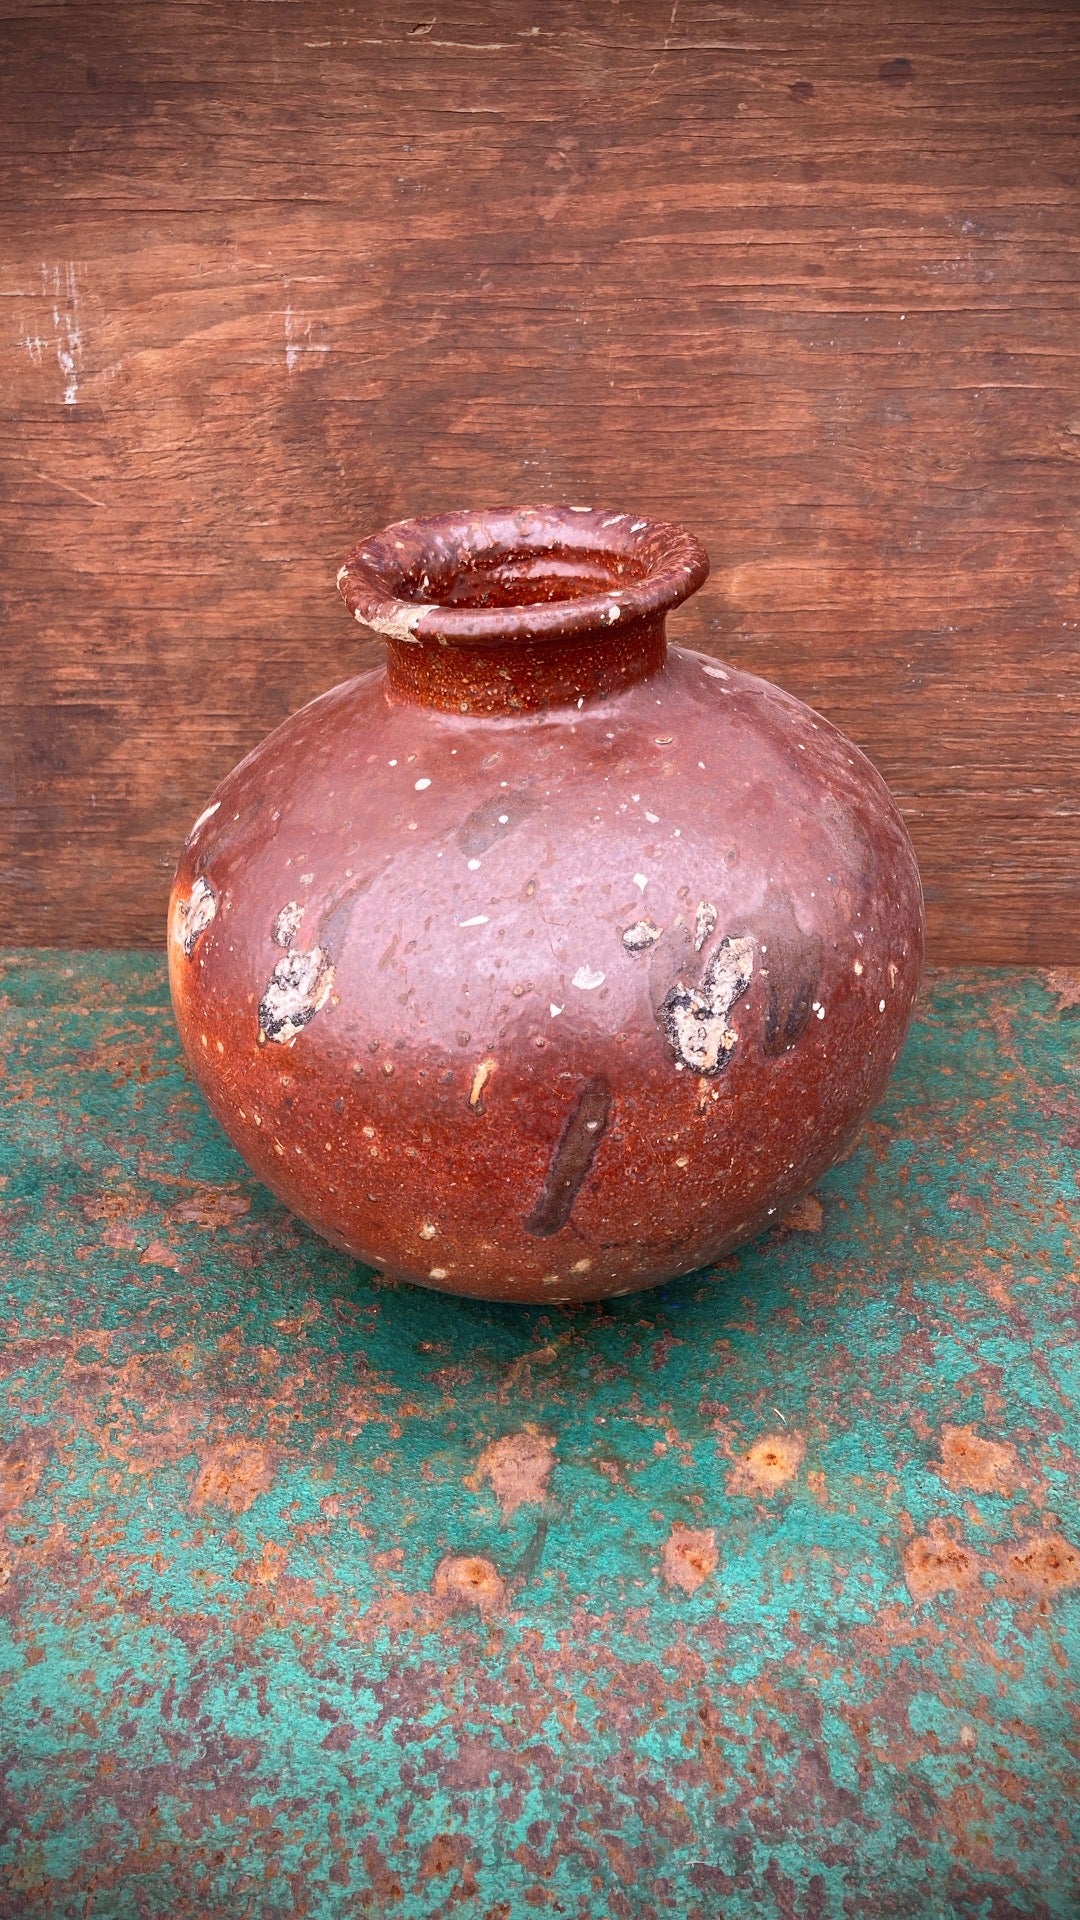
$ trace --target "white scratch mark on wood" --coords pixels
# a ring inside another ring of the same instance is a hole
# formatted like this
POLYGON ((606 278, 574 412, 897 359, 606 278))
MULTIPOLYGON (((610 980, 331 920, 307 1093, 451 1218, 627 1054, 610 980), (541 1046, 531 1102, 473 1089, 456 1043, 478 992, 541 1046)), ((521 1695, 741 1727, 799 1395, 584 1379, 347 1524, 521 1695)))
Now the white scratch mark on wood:
POLYGON ((292 307, 290 282, 286 279, 283 283, 286 296, 286 303, 283 312, 286 369, 290 374, 295 370, 302 356, 307 355, 325 356, 330 350, 328 341, 314 338, 312 332, 313 326, 319 324, 311 319, 296 315, 292 307))
POLYGON ((79 313, 79 296, 75 261, 68 261, 63 267, 42 262, 42 297, 51 304, 53 332, 45 338, 38 332, 24 334, 23 344, 28 356, 37 364, 42 365, 46 351, 54 351, 63 382, 63 404, 75 405, 78 400, 83 344, 79 313))

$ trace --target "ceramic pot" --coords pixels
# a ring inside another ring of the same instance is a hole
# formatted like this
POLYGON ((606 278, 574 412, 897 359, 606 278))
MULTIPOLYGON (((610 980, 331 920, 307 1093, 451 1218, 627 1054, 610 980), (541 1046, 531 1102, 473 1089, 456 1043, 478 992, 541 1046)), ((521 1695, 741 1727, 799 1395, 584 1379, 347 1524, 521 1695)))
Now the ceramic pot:
POLYGON ((398 523, 355 548, 338 576, 348 610, 386 639, 386 662, 314 700, 277 729, 225 779, 192 829, 180 860, 170 908, 170 970, 176 1017, 191 1066, 212 1110, 257 1175, 320 1234, 375 1267, 430 1287, 492 1299, 559 1302, 625 1293, 707 1265, 778 1218, 844 1149, 884 1086, 908 1027, 922 960, 922 900, 914 852, 887 788, 868 760, 827 721, 765 681, 665 641, 665 615, 706 580, 707 555, 686 531, 623 513, 546 507, 443 515, 398 523))

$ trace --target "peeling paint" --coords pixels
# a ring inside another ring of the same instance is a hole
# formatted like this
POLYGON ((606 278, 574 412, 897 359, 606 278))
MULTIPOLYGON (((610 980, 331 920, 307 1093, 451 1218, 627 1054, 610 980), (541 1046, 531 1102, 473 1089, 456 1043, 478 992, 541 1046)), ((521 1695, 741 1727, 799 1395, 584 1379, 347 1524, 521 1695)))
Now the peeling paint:
POLYGON ((752 1494, 758 1496, 769 1496, 794 1479, 806 1453, 806 1442, 804 1436, 791 1428, 782 1432, 768 1434, 758 1440, 742 1455, 729 1479, 728 1490, 730 1494, 752 1494))
POLYGON ((824 1222, 824 1210, 821 1200, 816 1194, 809 1193, 802 1196, 791 1205, 784 1214, 781 1223, 787 1230, 809 1233, 821 1233, 824 1222))
POLYGON ((235 1439, 211 1447, 202 1457, 192 1494, 192 1505, 197 1508, 218 1504, 235 1515, 247 1511, 258 1497, 269 1489, 274 1480, 274 1459, 271 1450, 257 1443, 235 1439))
POLYGON ((904 1575, 912 1600, 922 1602, 944 1592, 960 1590, 978 1584, 982 1569, 978 1556, 956 1539, 943 1520, 935 1520, 926 1535, 909 1540, 902 1551, 904 1575))
POLYGON ((552 1436, 527 1426, 522 1431, 504 1435, 483 1450, 474 1473, 465 1477, 464 1485, 476 1491, 486 1481, 498 1498, 502 1520, 508 1521, 521 1505, 543 1502, 547 1495, 555 1457, 555 1448, 552 1436))
POLYGON ((446 1555, 435 1569, 432 1589, 434 1597, 452 1613, 475 1609, 485 1619, 501 1612, 506 1600, 505 1583, 492 1561, 483 1555, 446 1555))
POLYGON ((672 1529, 664 1545, 662 1557, 662 1572, 666 1584, 691 1595, 716 1572, 719 1560, 715 1528, 694 1529, 678 1523, 672 1529))
POLYGON ((947 1423, 941 1430, 941 1463, 938 1469, 946 1483, 956 1488, 966 1488, 980 1493, 993 1492, 1010 1493, 1025 1480, 1015 1446, 1010 1443, 993 1441, 983 1437, 972 1426, 958 1427, 947 1423))

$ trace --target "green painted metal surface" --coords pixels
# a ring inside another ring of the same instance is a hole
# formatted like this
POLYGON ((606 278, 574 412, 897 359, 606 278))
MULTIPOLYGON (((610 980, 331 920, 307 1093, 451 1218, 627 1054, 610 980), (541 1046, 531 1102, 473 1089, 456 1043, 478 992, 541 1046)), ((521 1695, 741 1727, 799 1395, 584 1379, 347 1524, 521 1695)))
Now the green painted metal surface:
POLYGON ((248 1176, 185 1077, 157 959, 130 955, 8 954, 1 965, 4 1376, 0 1904, 5 1915, 194 1916, 667 1916, 824 1920, 854 1915, 1074 1916, 1079 1912, 1077 1655, 1080 1612, 1076 1191, 1080 982, 1016 974, 949 975, 932 981, 890 1094, 847 1159, 782 1228, 712 1273, 589 1310, 510 1310, 389 1286, 317 1241, 248 1176))

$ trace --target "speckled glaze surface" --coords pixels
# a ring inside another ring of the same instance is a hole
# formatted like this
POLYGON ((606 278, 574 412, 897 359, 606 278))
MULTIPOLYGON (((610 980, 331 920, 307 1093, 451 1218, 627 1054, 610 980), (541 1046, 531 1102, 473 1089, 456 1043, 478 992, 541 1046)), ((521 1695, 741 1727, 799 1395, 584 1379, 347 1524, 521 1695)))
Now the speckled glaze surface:
POLYGON ((282 725, 222 783, 193 829, 179 863, 170 910, 170 981, 182 1040, 209 1104, 255 1172, 319 1233, 386 1272, 449 1291, 523 1303, 625 1293, 704 1266, 765 1227, 840 1154, 883 1089, 909 1024, 922 960, 922 898, 912 846, 884 783, 864 756, 820 716, 766 682, 665 642, 664 616, 706 578, 704 551, 681 529, 612 512, 549 507, 408 521, 360 544, 338 575, 347 607, 387 639, 387 665, 329 691, 282 725))

